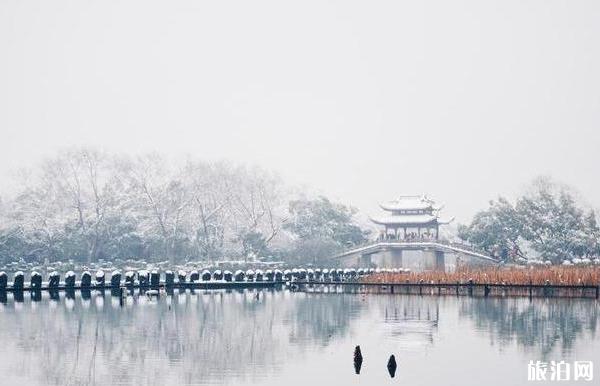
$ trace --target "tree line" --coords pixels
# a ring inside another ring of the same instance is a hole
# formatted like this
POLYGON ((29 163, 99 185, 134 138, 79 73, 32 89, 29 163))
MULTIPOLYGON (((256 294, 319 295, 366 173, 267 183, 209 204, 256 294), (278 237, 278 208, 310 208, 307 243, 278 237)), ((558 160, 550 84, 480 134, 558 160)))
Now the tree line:
MULTIPOLYGON (((0 263, 15 261, 64 261, 93 262, 103 259, 144 259, 150 261, 184 262, 189 260, 270 259, 317 263, 341 250, 364 243, 370 235, 356 220, 357 209, 319 197, 308 198, 294 191, 275 174, 261 168, 223 162, 212 162, 189 158, 182 162, 173 162, 157 153, 134 156, 107 153, 94 149, 71 149, 47 158, 36 167, 22 172, 12 185, 14 192, 0 199, 0 263)), ((600 231, 595 212, 581 204, 571 189, 545 178, 538 178, 530 189, 513 201, 501 197, 490 202, 489 207, 477 213, 470 224, 458 226, 458 237, 503 260, 523 262, 528 258, 539 258, 556 263, 600 256, 600 231)))
POLYGON ((160 154, 148 154, 135 157, 89 149, 70 149, 47 159, 35 168, 22 172, 14 185, 16 192, 0 202, 0 263, 23 259, 27 261, 64 261, 70 259, 82 262, 116 259, 168 260, 178 262, 195 259, 217 260, 228 258, 254 258, 289 259, 322 258, 336 250, 365 241, 366 234, 354 221, 355 209, 331 202, 323 197, 309 199, 294 195, 277 175, 261 168, 221 162, 210 162, 189 158, 184 162, 174 163, 160 154))
POLYGON ((572 189, 567 186, 557 183, 545 177, 540 177, 533 182, 528 190, 512 202, 502 197, 490 202, 489 207, 477 213, 470 224, 458 226, 458 236, 493 255, 506 261, 523 262, 528 259, 539 259, 557 264, 575 262, 579 259, 589 259, 600 256, 600 232, 595 211, 581 204, 572 189))

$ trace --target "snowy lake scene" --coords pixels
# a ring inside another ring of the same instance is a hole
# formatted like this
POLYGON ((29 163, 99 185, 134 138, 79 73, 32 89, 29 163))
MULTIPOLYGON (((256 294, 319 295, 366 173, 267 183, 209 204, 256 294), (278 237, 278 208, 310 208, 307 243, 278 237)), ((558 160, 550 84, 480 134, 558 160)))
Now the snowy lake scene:
POLYGON ((512 298, 496 299, 337 293, 294 293, 284 289, 224 291, 181 290, 154 300, 137 293, 128 297, 122 307, 117 297, 93 291, 85 296, 51 298, 47 295, 34 302, 28 295, 19 303, 10 298, 0 305, 3 326, 0 330, 0 368, 3 384, 54 385, 85 384, 146 385, 301 385, 305 384, 376 385, 407 384, 428 386, 448 384, 447 380, 462 378, 462 385, 527 385, 527 367, 531 359, 543 361, 559 360, 596 359, 600 348, 600 306, 592 299, 534 299, 512 298), (356 345, 360 345, 363 361, 359 376, 354 372, 353 353, 356 345), (390 354, 394 354, 397 362, 396 377, 391 378, 386 365, 390 354))
POLYGON ((600 0, 0 0, 0 386, 231 386, 465 386, 600 385, 600 0))

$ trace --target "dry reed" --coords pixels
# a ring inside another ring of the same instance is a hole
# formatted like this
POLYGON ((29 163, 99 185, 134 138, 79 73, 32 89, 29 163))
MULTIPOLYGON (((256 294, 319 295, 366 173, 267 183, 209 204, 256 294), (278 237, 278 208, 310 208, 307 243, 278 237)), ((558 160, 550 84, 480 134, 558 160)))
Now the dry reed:
POLYGON ((472 279, 475 283, 488 284, 544 284, 548 282, 554 285, 600 285, 600 267, 558 267, 530 268, 521 269, 515 268, 473 269, 463 269, 450 273, 435 271, 412 273, 378 273, 367 276, 361 281, 373 283, 406 283, 417 283, 421 281, 428 283, 440 283, 445 284, 466 283, 472 279))

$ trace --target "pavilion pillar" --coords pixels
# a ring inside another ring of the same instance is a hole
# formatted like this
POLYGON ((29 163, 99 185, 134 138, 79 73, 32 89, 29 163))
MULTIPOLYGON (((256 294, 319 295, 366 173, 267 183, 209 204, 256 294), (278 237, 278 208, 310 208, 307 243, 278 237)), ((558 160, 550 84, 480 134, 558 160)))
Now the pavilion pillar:
POLYGON ((428 248, 421 250, 421 263, 420 265, 423 270, 428 271, 435 270, 436 262, 435 250, 428 248))
POLYGON ((388 267, 393 268, 399 268, 403 267, 403 251, 400 249, 390 249, 388 253, 389 259, 387 263, 388 267))
POLYGON ((445 270, 445 255, 444 251, 437 250, 436 252, 435 250, 435 265, 434 269, 437 271, 441 271, 444 272, 445 270))
POLYGON ((445 271, 445 255, 444 251, 429 248, 423 250, 422 253, 421 266, 423 270, 432 271, 445 271))

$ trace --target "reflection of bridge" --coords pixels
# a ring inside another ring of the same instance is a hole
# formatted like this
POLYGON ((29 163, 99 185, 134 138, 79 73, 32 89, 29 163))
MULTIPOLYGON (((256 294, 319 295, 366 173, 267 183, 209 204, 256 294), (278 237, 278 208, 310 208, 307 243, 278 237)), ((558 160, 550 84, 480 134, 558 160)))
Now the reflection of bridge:
POLYGON ((445 253, 452 253, 458 256, 459 261, 463 262, 470 265, 493 265, 499 262, 483 252, 475 250, 470 246, 465 244, 436 239, 426 240, 403 240, 391 239, 389 240, 379 240, 344 252, 334 257, 346 266, 360 266, 365 267, 369 266, 398 267, 403 267, 403 251, 419 251, 423 254, 421 260, 423 269, 444 270, 446 265, 445 253))

